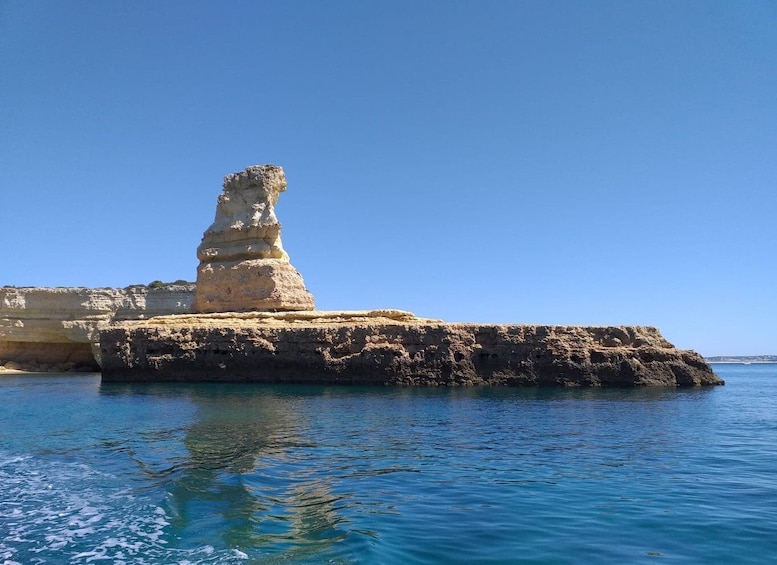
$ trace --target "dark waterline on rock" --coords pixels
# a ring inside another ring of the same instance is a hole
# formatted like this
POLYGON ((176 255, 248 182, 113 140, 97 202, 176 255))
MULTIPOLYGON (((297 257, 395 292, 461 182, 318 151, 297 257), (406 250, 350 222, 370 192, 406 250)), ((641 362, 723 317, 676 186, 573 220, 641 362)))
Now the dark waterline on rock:
POLYGON ((100 384, 99 376, 0 375, 0 563, 87 563, 100 558, 131 563, 360 562, 647 562, 663 556, 673 562, 761 563, 777 552, 773 526, 777 521, 777 366, 715 365, 715 371, 728 381, 725 387, 685 389, 437 389, 256 385, 100 384))

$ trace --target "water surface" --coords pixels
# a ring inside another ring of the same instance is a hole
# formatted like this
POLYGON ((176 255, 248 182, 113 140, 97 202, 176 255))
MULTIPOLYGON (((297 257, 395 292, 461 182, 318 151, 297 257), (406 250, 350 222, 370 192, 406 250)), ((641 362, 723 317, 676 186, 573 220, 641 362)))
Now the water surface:
POLYGON ((531 563, 715 562, 761 563, 777 556, 777 365, 715 365, 726 386, 700 389, 436 389, 239 385, 101 385, 99 375, 0 376, 0 563, 277 563, 448 563, 452 562, 531 563))

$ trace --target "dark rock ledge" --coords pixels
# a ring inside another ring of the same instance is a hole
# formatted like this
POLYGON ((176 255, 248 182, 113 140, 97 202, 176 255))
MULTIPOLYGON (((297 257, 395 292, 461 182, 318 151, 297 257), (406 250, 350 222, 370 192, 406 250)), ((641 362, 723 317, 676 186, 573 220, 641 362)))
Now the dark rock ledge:
POLYGON ((448 386, 692 386, 724 384, 698 353, 673 347, 654 327, 634 326, 591 327, 579 326, 508 325, 450 323, 420 319, 401 311, 346 312, 313 312, 299 313, 256 313, 166 316, 142 321, 117 323, 100 331, 103 382, 186 381, 448 386))

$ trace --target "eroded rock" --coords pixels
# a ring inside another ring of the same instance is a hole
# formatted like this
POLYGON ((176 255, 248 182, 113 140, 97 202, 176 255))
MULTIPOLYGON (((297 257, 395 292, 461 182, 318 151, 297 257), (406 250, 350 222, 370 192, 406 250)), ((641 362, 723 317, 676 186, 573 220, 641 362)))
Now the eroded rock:
POLYGON ((218 199, 215 220, 205 233, 196 253, 200 262, 197 273, 197 287, 193 309, 200 313, 247 311, 312 310, 314 306, 313 296, 308 292, 298 271, 290 264, 288 255, 283 248, 280 236, 281 225, 276 216, 274 207, 281 192, 285 191, 287 183, 282 168, 274 165, 250 166, 243 171, 225 176, 223 190, 218 199))
POLYGON ((271 313, 171 316, 115 325, 102 331, 103 380, 108 381, 220 381, 449 386, 689 386, 723 384, 703 359, 693 351, 679 350, 665 340, 656 328, 637 326, 602 327, 463 324, 416 318, 407 312, 389 310, 372 312, 347 312, 271 313))

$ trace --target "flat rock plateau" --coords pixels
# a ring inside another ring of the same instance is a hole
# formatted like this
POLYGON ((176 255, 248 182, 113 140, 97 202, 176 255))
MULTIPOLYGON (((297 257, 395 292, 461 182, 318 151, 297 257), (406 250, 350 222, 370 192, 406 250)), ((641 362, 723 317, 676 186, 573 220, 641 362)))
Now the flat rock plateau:
POLYGON ((688 386, 723 384, 698 353, 678 349, 666 341, 656 328, 636 326, 591 327, 575 326, 505 325, 451 323, 420 318, 399 310, 342 312, 265 312, 177 315, 114 324, 100 333, 103 381, 190 381, 389 385, 468 386, 477 385, 520 386, 688 386))

